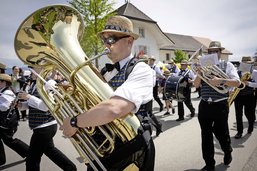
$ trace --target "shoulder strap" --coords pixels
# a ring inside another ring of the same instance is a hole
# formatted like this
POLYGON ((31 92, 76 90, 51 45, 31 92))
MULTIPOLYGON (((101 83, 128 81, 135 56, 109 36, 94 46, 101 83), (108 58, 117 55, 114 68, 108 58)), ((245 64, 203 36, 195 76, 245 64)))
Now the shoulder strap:
POLYGON ((135 66, 138 62, 144 62, 137 57, 133 57, 129 62, 126 69, 125 75, 125 79, 126 81, 129 75, 132 71, 135 66))
MULTIPOLYGON (((133 57, 128 63, 125 74, 125 81, 128 77, 128 76, 132 71, 135 66, 138 62, 144 62, 142 61, 137 57, 133 57)), ((103 75, 107 72, 107 71, 106 67, 103 67, 100 72, 102 76, 103 75)))
POLYGON ((2 93, 7 90, 9 89, 9 87, 5 87, 1 92, 2 93))

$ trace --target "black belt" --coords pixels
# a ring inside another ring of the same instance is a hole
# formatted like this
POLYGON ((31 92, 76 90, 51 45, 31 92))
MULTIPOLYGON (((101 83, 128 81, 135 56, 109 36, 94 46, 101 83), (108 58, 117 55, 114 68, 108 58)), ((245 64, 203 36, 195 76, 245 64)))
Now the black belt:
POLYGON ((228 103, 227 99, 220 101, 207 101, 202 99, 202 100, 204 103, 213 104, 227 103, 228 103))

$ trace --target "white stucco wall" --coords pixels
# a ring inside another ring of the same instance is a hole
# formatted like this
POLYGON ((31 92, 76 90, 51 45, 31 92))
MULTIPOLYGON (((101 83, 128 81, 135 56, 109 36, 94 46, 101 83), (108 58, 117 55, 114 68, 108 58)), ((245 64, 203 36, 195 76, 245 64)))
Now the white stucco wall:
POLYGON ((139 28, 143 28, 145 31, 145 37, 139 37, 134 43, 133 49, 133 53, 139 54, 139 46, 146 46, 147 48, 147 55, 155 56, 156 59, 159 60, 159 49, 156 43, 156 39, 153 36, 154 34, 150 32, 151 31, 146 28, 142 27, 143 26, 134 25, 134 29, 136 33, 138 33, 139 28))

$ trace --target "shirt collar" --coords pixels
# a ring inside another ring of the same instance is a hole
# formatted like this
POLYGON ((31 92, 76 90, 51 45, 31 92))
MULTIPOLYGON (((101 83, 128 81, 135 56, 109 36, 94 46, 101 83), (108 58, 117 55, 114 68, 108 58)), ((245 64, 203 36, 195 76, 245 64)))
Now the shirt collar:
POLYGON ((131 53, 129 56, 125 58, 120 61, 119 60, 120 69, 122 69, 127 62, 133 58, 133 56, 131 53))

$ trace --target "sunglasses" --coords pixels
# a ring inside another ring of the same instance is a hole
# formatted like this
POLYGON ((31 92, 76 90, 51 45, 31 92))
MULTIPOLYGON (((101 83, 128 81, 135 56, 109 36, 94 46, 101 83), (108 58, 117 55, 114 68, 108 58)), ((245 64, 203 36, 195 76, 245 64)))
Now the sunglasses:
POLYGON ((114 44, 120 40, 124 38, 131 37, 128 35, 126 36, 118 37, 114 36, 110 36, 107 38, 102 37, 102 40, 104 44, 109 44, 110 45, 114 44))
POLYGON ((208 51, 208 54, 220 53, 219 52, 218 50, 214 50, 212 51, 208 51))

